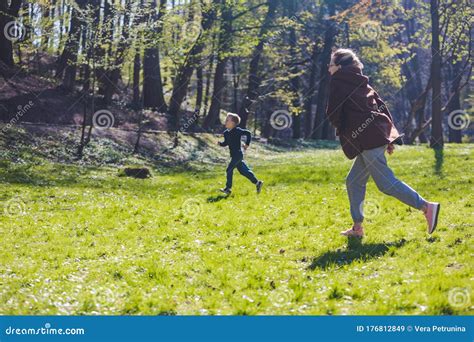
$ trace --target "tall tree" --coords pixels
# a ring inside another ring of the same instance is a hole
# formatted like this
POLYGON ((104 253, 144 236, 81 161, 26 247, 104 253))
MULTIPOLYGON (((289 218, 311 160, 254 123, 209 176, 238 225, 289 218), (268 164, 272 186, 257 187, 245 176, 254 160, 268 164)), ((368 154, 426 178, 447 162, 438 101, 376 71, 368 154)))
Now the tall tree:
POLYGON ((431 53, 432 57, 431 66, 432 92, 432 124, 430 146, 436 149, 439 149, 443 147, 443 135, 441 109, 441 57, 440 50, 439 27, 439 0, 430 0, 431 22, 432 33, 431 53))
POLYGON ((210 59, 207 66, 206 76, 206 80, 204 90, 204 97, 203 101, 204 103, 203 112, 206 113, 209 105, 210 92, 212 76, 212 71, 214 70, 215 52, 214 54, 215 47, 215 43, 217 39, 216 35, 215 33, 211 39, 212 40, 211 49, 211 53, 209 59, 210 59))
POLYGON ((107 107, 110 103, 111 99, 116 87, 114 80, 113 81, 114 60, 116 52, 114 50, 114 35, 118 28, 118 24, 115 20, 116 9, 114 7, 114 0, 104 0, 103 4, 102 25, 100 26, 101 32, 101 36, 100 45, 103 56, 100 61, 97 74, 98 80, 98 92, 103 98, 103 105, 107 107))
POLYGON ((166 112, 167 106, 164 97, 164 93, 162 79, 160 62, 159 39, 161 36, 163 26, 162 19, 166 9, 167 0, 160 0, 159 10, 157 6, 156 0, 152 0, 150 7, 149 24, 154 28, 150 35, 148 35, 146 43, 147 47, 144 53, 143 72, 144 70, 143 93, 143 101, 145 107, 153 108, 161 112, 166 112))
MULTIPOLYGON (((422 93, 423 89, 421 75, 422 66, 420 62, 420 55, 422 51, 419 46, 420 44, 419 39, 414 38, 419 29, 419 25, 414 14, 416 8, 416 4, 415 0, 405 0, 404 4, 405 10, 409 11, 410 14, 408 19, 404 21, 405 25, 405 30, 407 38, 407 43, 409 47, 412 47, 412 53, 414 54, 408 63, 403 64, 402 69, 404 72, 408 83, 407 88, 407 96, 411 104, 415 103, 418 94, 422 93)), ((426 124, 425 107, 425 101, 421 101, 419 106, 416 107, 416 110, 413 115, 416 122, 416 131, 418 131, 426 124)), ((423 129, 419 134, 418 138, 421 143, 427 143, 427 138, 423 129)), ((411 132, 405 130, 406 135, 411 137, 411 132)))
POLYGON ((264 46, 267 40, 267 34, 274 19, 277 8, 279 4, 279 0, 275 0, 268 2, 268 9, 264 20, 261 26, 257 37, 258 41, 253 51, 249 67, 248 76, 247 89, 246 94, 243 99, 238 113, 241 118, 240 127, 246 127, 251 105, 255 102, 259 94, 259 89, 261 82, 260 67, 260 63, 264 46))
MULTIPOLYGON (((132 103, 133 108, 138 109, 142 107, 142 102, 140 98, 140 79, 142 66, 141 59, 142 58, 141 53, 142 51, 141 46, 143 42, 143 34, 142 25, 145 18, 141 13, 137 13, 139 10, 135 9, 136 11, 134 16, 133 25, 135 27, 139 27, 140 29, 136 31, 136 34, 133 40, 134 57, 132 62, 133 66, 132 86, 133 90, 132 103)), ((140 3, 138 4, 139 8, 144 8, 144 0, 140 0, 140 3)))
MULTIPOLYGON (((460 92, 460 86, 462 78, 460 74, 462 62, 459 61, 454 64, 454 66, 450 66, 449 70, 451 75, 451 85, 450 90, 452 94, 451 98, 448 100, 447 109, 447 113, 451 113, 454 111, 461 109, 460 92)), ((453 129, 453 127, 449 126, 449 142, 456 143, 462 143, 462 137, 461 130, 457 129, 453 129)))
MULTIPOLYGON (((337 31, 337 27, 332 19, 327 19, 323 50, 320 57, 320 78, 317 99, 315 120, 312 135, 312 139, 320 139, 327 138, 327 134, 325 134, 324 126, 327 119, 325 114, 328 96, 329 76, 327 65, 329 64, 331 57, 332 49, 337 31)), ((330 2, 328 5, 329 16, 334 15, 335 9, 334 3, 330 2)))
POLYGON ((204 120, 203 127, 207 129, 216 125, 220 124, 219 116, 225 84, 224 72, 229 59, 229 51, 231 47, 232 31, 232 9, 226 0, 220 0, 221 15, 220 26, 217 49, 217 63, 214 75, 213 92, 210 108, 208 113, 204 120))
POLYGON ((308 84, 307 89, 305 93, 305 107, 304 114, 305 112, 304 125, 304 138, 311 138, 312 133, 314 124, 314 108, 316 100, 316 93, 317 83, 316 85, 318 66, 317 68, 317 63, 319 59, 320 53, 319 55, 320 49, 319 44, 315 41, 312 49, 310 65, 310 72, 308 84))
MULTIPOLYGON (((297 54, 297 37, 296 30, 293 24, 289 27, 289 35, 290 57, 291 58, 290 63, 291 66, 290 71, 291 74, 290 79, 290 88, 293 94, 292 107, 295 108, 299 108, 301 104, 300 103, 300 83, 299 68, 296 60, 297 54)), ((298 140, 301 136, 301 115, 297 113, 293 115, 293 138, 298 140)), ((284 2, 288 12, 288 18, 296 17, 298 9, 298 5, 296 0, 285 0, 284 2)))
POLYGON ((123 9, 113 2, 104 7, 104 19, 107 23, 106 27, 106 37, 105 41, 108 46, 107 53, 107 58, 108 62, 104 67, 104 73, 101 75, 99 93, 103 96, 105 106, 110 105, 113 94, 120 92, 118 84, 121 74, 121 69, 123 65, 127 48, 129 47, 130 25, 130 16, 132 9, 132 0, 125 0, 125 5, 123 9), (112 4, 116 7, 112 10, 112 4))
POLYGON ((0 3, 0 61, 4 62, 8 66, 14 66, 12 37, 10 37, 5 31, 12 28, 14 23, 18 17, 19 11, 22 4, 22 0, 11 0, 10 5, 7 0, 2 0, 0 3))
POLYGON ((191 48, 185 59, 184 63, 180 66, 173 83, 173 90, 168 111, 171 121, 171 127, 178 131, 180 123, 181 106, 187 93, 190 80, 194 70, 201 62, 201 53, 202 53, 206 43, 210 29, 215 21, 216 13, 216 8, 221 0, 213 0, 211 4, 200 3, 203 7, 202 12, 201 30, 194 44, 191 48))
POLYGON ((62 78, 62 86, 68 90, 72 90, 75 84, 77 73, 77 66, 81 32, 84 24, 83 19, 83 13, 81 13, 87 4, 87 0, 77 0, 71 7, 70 11, 71 15, 70 27, 66 43, 63 51, 57 63, 56 77, 62 78))
POLYGON ((200 65, 196 68, 196 79, 197 77, 196 84, 196 89, 197 87, 196 96, 195 109, 194 111, 195 115, 199 116, 200 115, 203 98, 203 90, 204 86, 203 79, 203 67, 204 66, 200 65))

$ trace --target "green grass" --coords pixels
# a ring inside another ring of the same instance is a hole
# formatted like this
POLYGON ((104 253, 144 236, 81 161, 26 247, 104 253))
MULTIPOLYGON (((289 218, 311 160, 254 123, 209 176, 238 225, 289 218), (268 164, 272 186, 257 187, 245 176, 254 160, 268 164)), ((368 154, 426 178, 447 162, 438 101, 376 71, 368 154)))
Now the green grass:
MULTIPOLYGON (((0 163, 0 203, 4 208, 0 215, 0 231, 2 246, 0 257, 0 314, 8 314, 360 314, 472 314, 472 280, 473 182, 472 178, 474 145, 447 145, 442 156, 425 147, 401 147, 388 161, 398 177, 419 191, 425 198, 443 203, 439 227, 433 236, 427 236, 423 215, 380 193, 371 180, 368 186, 366 236, 361 243, 340 237, 339 231, 351 226, 344 180, 351 164, 339 150, 306 148, 288 150, 255 144, 249 152, 248 160, 256 174, 266 182, 261 195, 257 196, 253 185, 236 173, 233 194, 226 199, 216 191, 224 182, 225 163, 215 162, 175 172, 170 168, 153 170, 153 178, 142 180, 120 177, 115 167, 54 163, 38 157, 18 157, 15 162, 5 159, 0 163)), ((219 150, 221 161, 227 157, 227 151, 219 150)))

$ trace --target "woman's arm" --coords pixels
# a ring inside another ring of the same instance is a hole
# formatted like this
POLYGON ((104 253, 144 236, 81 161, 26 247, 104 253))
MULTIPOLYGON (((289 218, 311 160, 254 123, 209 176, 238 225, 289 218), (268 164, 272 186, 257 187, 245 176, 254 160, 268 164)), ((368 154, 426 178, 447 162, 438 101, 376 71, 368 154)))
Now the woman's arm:
POLYGON ((331 79, 329 87, 329 96, 326 114, 328 118, 331 123, 336 129, 338 136, 341 127, 342 113, 343 106, 345 99, 345 97, 342 93, 337 85, 337 80, 331 79))
POLYGON ((390 141, 393 141, 388 145, 387 152, 391 155, 395 149, 394 144, 402 145, 403 143, 403 138, 404 134, 400 134, 396 128, 393 118, 386 104, 381 98, 378 94, 378 93, 374 91, 375 95, 375 98, 379 112, 381 112, 385 114, 390 120, 392 124, 392 128, 390 134, 390 141))
POLYGON ((392 122, 393 124, 393 118, 387 106, 376 91, 374 91, 375 97, 375 99, 377 103, 378 110, 383 113, 387 115, 392 122))

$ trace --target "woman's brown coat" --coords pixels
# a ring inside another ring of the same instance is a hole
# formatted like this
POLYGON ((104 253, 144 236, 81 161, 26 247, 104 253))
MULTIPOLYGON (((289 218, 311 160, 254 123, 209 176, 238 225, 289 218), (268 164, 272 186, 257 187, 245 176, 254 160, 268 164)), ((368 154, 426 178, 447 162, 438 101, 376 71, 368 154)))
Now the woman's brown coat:
POLYGON ((394 142, 400 135, 394 125, 392 117, 386 105, 380 97, 368 83, 368 77, 363 75, 360 68, 353 66, 347 66, 340 69, 332 75, 330 83, 330 90, 327 111, 327 115, 329 120, 335 128, 345 155, 350 159, 354 158, 364 150, 372 149, 378 147, 394 142))

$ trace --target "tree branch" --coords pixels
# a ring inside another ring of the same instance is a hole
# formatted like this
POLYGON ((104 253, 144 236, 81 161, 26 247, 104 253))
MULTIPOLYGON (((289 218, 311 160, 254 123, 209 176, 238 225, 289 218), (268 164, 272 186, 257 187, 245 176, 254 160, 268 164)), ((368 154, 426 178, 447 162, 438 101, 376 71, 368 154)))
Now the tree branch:
MULTIPOLYGON (((233 20, 234 20, 246 14, 246 13, 254 11, 256 9, 260 8, 261 6, 268 5, 268 2, 264 2, 264 3, 259 4, 252 7, 246 10, 235 15, 230 19, 233 20)), ((270 0, 273 1, 275 0, 270 0)))

